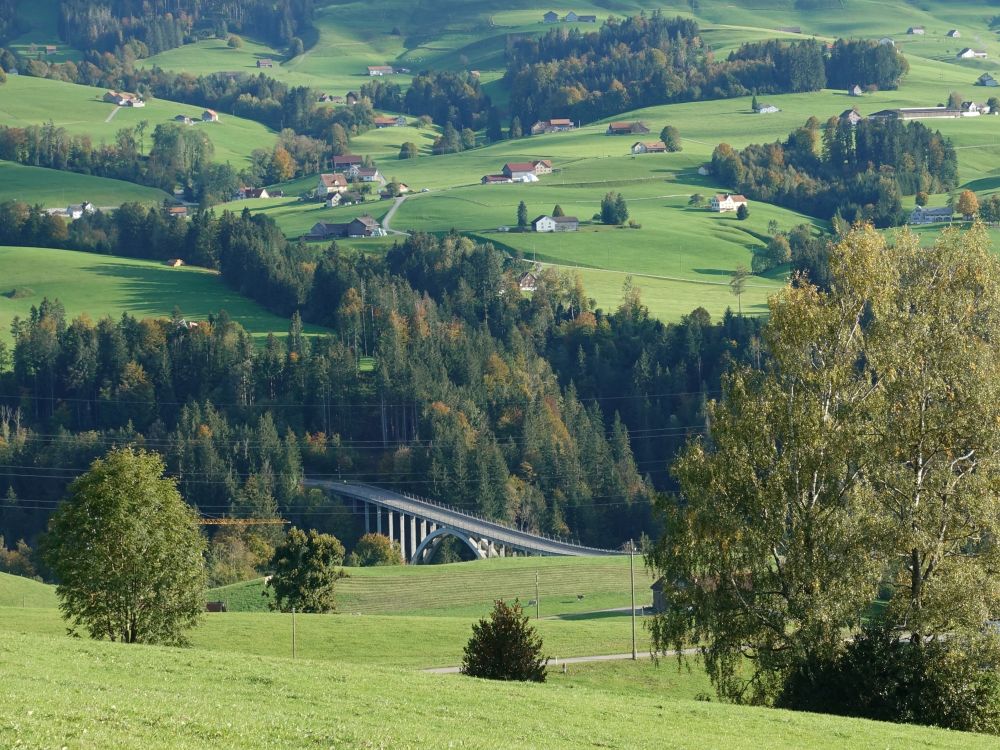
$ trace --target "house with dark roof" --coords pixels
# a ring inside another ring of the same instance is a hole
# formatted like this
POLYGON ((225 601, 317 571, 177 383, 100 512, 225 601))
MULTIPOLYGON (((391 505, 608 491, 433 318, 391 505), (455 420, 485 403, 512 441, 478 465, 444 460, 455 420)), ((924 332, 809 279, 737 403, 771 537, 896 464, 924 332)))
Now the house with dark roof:
POLYGON ((557 13, 553 11, 548 11, 543 16, 543 23, 556 23, 559 21, 559 17, 557 13))
POLYGON ((538 281, 538 278, 536 274, 532 272, 524 272, 518 279, 518 283, 519 289, 523 292, 532 292, 536 290, 538 281))
POLYGON ((856 97, 862 96, 864 92, 860 85, 855 84, 848 89, 848 95, 856 97))
POLYGON ((363 215, 345 223, 316 222, 304 239, 309 240, 320 240, 342 238, 364 238, 378 236, 384 236, 385 233, 379 222, 369 215, 363 215))
POLYGON ((925 26, 912 26, 907 29, 907 35, 925 35, 925 26))
POLYGON ((355 165, 359 166, 363 163, 363 159, 360 155, 346 154, 332 156, 332 165, 335 171, 341 171, 346 170, 355 165))
POLYGON ((841 112, 839 120, 846 121, 853 126, 857 125, 863 118, 856 107, 841 112))
POLYGON ((612 135, 648 134, 650 130, 642 121, 635 121, 633 122, 614 122, 610 123, 605 134, 612 135))
POLYGON ((577 20, 581 23, 597 23, 597 15, 579 15, 577 20))
POLYGON ((401 127, 407 124, 406 118, 401 115, 397 116, 376 116, 374 119, 374 124, 377 129, 392 127, 401 127))
POLYGON ((1000 82, 992 75, 988 73, 984 73, 976 80, 976 85, 991 87, 996 87, 1000 86, 1000 82))
POLYGON ((350 106, 357 104, 360 100, 360 96, 357 92, 353 91, 348 91, 345 97, 345 103, 350 106))
POLYGON ((959 59, 986 59, 988 55, 985 51, 976 50, 966 47, 961 50, 956 56, 959 59))
POLYGON ((533 231, 541 233, 564 232, 578 231, 579 221, 577 217, 571 216, 563 216, 555 217, 546 215, 542 215, 533 220, 530 225, 533 231))
POLYGON ((569 11, 564 17, 563 20, 566 22, 578 22, 579 18, 578 14, 573 11, 569 11))
POLYGON ((951 29, 946 33, 946 37, 953 38, 960 38, 961 34, 959 30, 955 29, 951 29))
POLYGON ((481 179, 481 184, 499 184, 510 183, 514 180, 505 174, 494 174, 490 175, 484 175, 481 179))

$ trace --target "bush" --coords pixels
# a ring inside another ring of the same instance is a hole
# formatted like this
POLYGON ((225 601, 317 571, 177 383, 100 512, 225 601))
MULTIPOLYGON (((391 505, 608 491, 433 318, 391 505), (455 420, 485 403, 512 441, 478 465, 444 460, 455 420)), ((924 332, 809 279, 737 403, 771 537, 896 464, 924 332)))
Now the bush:
POLYGON ((465 647, 461 672, 470 676, 496 680, 545 682, 547 658, 541 657, 542 641, 522 610, 518 600, 509 606, 503 600, 497 600, 488 620, 484 619, 473 625, 473 635, 465 647))
POLYGON ((749 210, 746 204, 741 204, 737 210, 737 219, 742 221, 748 218, 750 214, 749 210))
POLYGON ((996 674, 1000 663, 1000 648, 996 636, 980 636, 973 639, 955 638, 916 645, 904 639, 884 624, 878 623, 867 627, 837 655, 810 659, 788 677, 776 704, 784 708, 889 721, 940 726, 955 730, 1000 733, 1000 677, 996 674))
POLYGON ((240 49, 243 45, 242 39, 237 35, 233 34, 228 37, 227 44, 228 47, 234 49, 240 49))
POLYGON ((361 537, 356 545, 351 558, 351 563, 356 566, 363 567, 395 565, 403 565, 403 560, 399 544, 380 534, 374 533, 368 533, 361 537))

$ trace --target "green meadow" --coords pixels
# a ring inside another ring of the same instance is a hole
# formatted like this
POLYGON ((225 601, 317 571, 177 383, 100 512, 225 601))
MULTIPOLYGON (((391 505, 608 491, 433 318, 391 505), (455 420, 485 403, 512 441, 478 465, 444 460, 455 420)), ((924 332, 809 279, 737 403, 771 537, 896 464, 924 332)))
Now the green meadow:
POLYGON ((51 208, 64 208, 69 205, 88 201, 99 207, 117 206, 125 202, 133 201, 151 205, 160 204, 171 197, 158 189, 123 181, 88 175, 17 164, 12 162, 0 161, 0 201, 18 200, 51 208))
MULTIPOLYGON (((116 109, 113 105, 102 100, 105 89, 25 76, 15 76, 0 88, 0 122, 8 126, 21 127, 52 122, 71 134, 90 136, 95 143, 113 142, 117 131, 147 121, 150 126, 145 135, 147 150, 151 142, 152 130, 156 125, 169 122, 179 113, 198 120, 204 108, 158 99, 148 99, 146 107, 139 109, 125 107, 116 109)), ((196 124, 190 127, 204 128, 214 146, 214 161, 229 162, 240 168, 255 148, 271 149, 276 137, 268 128, 256 122, 221 113, 219 122, 196 124)))
MULTIPOLYGON (((510 748, 664 746, 683 748, 993 748, 996 738, 934 729, 731 705, 704 700, 711 688, 696 659, 680 670, 672 658, 655 663, 644 657, 647 646, 641 630, 640 660, 551 666, 546 684, 493 683, 451 675, 421 674, 420 667, 458 664, 474 617, 296 615, 296 660, 291 660, 291 616, 271 613, 208 614, 193 632, 191 649, 127 645, 68 638, 47 586, 0 573, 0 702, 0 744, 12 747, 144 748, 264 747, 474 747, 487 743, 510 748), (37 600, 23 607, 7 605, 25 590, 37 600)), ((631 643, 628 616, 539 620, 546 654, 557 659, 578 654, 627 652, 631 643)))
MULTIPOLYGON (((137 317, 169 317, 177 307, 187 319, 202 320, 223 310, 255 335, 263 336, 270 332, 283 335, 288 330, 288 321, 265 310, 255 303, 228 288, 218 274, 207 270, 187 267, 174 269, 155 262, 55 249, 0 246, 0 337, 9 338, 10 321, 16 316, 24 317, 46 297, 60 300, 70 318, 85 314, 95 320, 106 315, 115 318, 126 312, 137 317)), ((319 331, 317 327, 308 327, 309 332, 319 331)))

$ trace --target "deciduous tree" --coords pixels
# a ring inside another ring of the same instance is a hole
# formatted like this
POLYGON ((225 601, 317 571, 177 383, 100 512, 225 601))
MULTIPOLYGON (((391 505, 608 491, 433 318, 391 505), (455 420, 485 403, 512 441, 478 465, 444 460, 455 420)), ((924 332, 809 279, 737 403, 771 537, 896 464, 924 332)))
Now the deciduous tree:
POLYGON ((283 543, 276 548, 271 563, 274 572, 268 581, 265 594, 273 590, 274 599, 271 608, 286 612, 294 608, 299 612, 320 613, 332 612, 335 608, 335 583, 346 575, 339 567, 344 561, 344 547, 336 537, 313 530, 306 532, 294 527, 289 530, 283 543))

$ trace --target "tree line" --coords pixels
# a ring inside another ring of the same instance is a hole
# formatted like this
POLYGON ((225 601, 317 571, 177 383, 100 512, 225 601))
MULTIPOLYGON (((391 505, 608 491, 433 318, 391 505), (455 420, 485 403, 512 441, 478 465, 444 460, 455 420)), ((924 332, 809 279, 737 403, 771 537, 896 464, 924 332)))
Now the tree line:
POLYGON ((949 139, 917 122, 906 123, 893 119, 864 119, 854 126, 845 118, 831 117, 822 129, 817 118, 811 118, 782 142, 749 146, 738 152, 727 144, 718 145, 712 155, 712 168, 721 181, 755 199, 777 204, 823 218, 849 222, 870 221, 880 227, 898 225, 903 219, 901 195, 921 192, 946 192, 954 188, 958 179, 956 152, 949 139))
POLYGON ((369 99, 378 108, 417 116, 426 115, 439 125, 451 124, 458 131, 465 129, 477 130, 486 127, 487 113, 493 108, 490 98, 483 90, 477 77, 471 74, 445 71, 421 72, 413 78, 410 86, 404 93, 399 85, 390 81, 374 80, 361 86, 361 95, 369 99))
POLYGON ((622 19, 610 19, 597 31, 557 28, 539 37, 518 37, 509 44, 505 81, 510 87, 510 111, 522 124, 557 116, 589 121, 641 107, 678 102, 746 96, 752 93, 788 93, 819 90, 824 87, 858 85, 879 88, 895 88, 909 67, 895 47, 862 40, 838 40, 829 51, 814 38, 789 43, 776 40, 746 43, 721 61, 704 45, 697 23, 690 19, 665 17, 658 11, 622 19))

